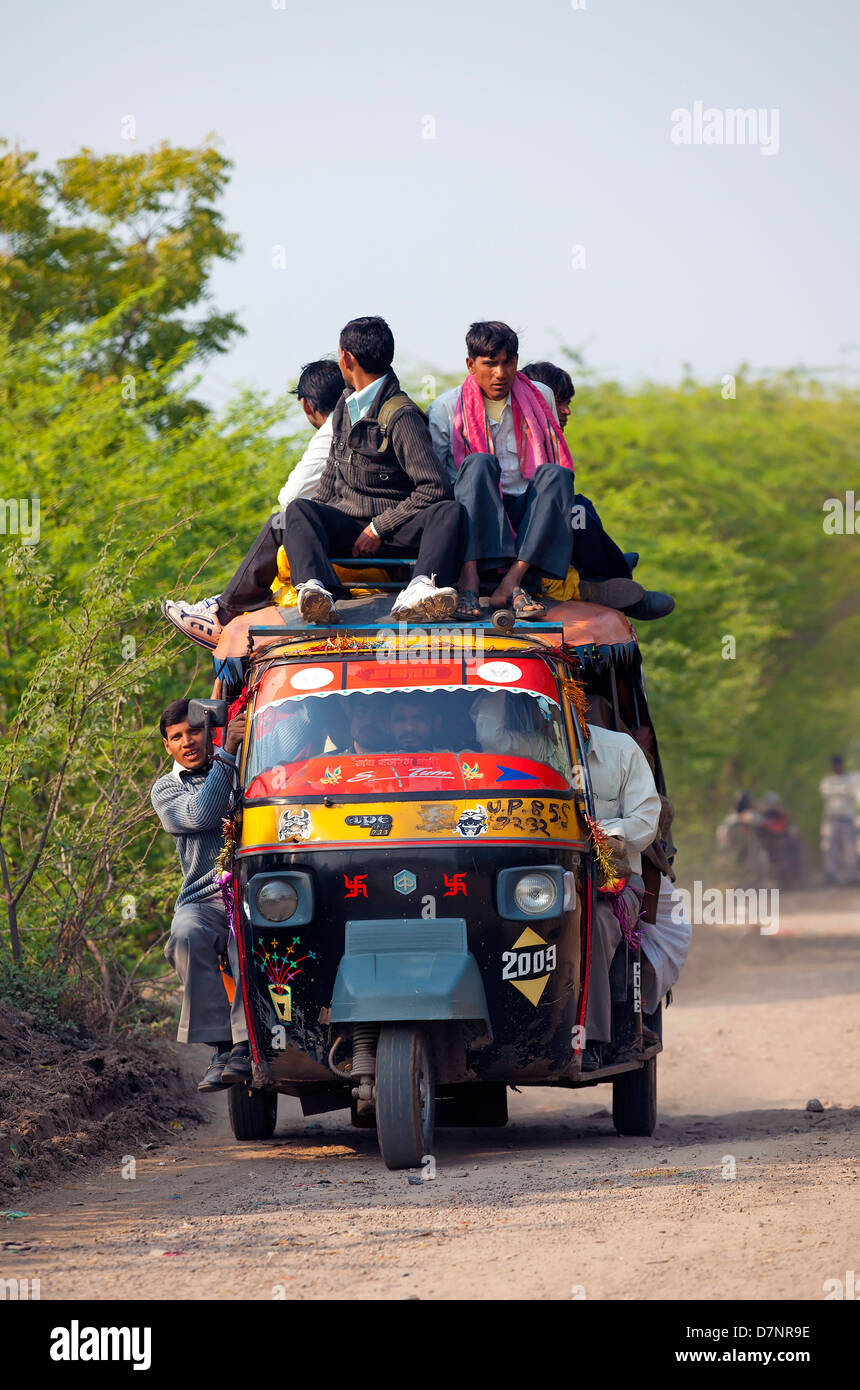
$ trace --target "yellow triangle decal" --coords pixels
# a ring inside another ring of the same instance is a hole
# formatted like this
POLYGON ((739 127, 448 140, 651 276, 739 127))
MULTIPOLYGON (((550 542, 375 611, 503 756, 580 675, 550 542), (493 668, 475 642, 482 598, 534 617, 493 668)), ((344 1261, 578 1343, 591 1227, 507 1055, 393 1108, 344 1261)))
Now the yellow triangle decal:
POLYGON ((545 940, 538 935, 533 929, 527 927, 518 939, 513 946, 513 950, 527 945, 546 945, 545 940))
POLYGON ((525 981, 512 980, 511 983, 536 1007, 543 993, 549 978, 549 974, 536 979, 525 981))

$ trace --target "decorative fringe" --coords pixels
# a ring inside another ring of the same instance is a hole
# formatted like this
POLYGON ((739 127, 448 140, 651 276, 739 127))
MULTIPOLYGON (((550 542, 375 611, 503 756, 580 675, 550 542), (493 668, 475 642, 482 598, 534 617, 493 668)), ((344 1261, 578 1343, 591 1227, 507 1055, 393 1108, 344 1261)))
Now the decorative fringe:
POLYGON ((583 738, 587 737, 586 719, 587 697, 583 685, 570 676, 563 676, 562 685, 569 701, 574 710, 583 738))
POLYGON ((220 890, 224 903, 229 936, 235 936, 235 882, 233 866, 236 847, 237 823, 230 819, 222 819, 224 843, 216 859, 212 877, 220 890))
POLYGON ((627 905, 621 893, 614 895, 610 895, 610 906, 619 923, 623 935, 629 946, 634 949, 639 949, 641 942, 641 928, 640 924, 644 915, 644 910, 640 911, 635 918, 627 905))

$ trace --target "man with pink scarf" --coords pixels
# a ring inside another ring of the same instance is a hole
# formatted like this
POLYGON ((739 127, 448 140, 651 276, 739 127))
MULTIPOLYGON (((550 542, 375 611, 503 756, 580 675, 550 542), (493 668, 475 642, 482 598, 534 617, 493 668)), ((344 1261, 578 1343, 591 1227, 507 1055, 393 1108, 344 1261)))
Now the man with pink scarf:
MULTIPOLYGON (((429 409, 430 432, 438 459, 454 478, 454 495, 469 515, 469 541, 459 581, 459 617, 478 618, 479 564, 492 563, 508 565, 490 598, 491 607, 511 606, 519 618, 541 618, 545 606, 522 587, 526 574, 563 580, 573 560, 574 464, 560 426, 552 393, 542 382, 534 382, 517 370, 519 342, 515 331, 501 321, 473 322, 466 336, 468 375, 461 385, 439 396, 429 409)), ((637 603, 644 591, 633 580, 617 578, 598 583, 580 582, 581 598, 619 608, 637 603)))

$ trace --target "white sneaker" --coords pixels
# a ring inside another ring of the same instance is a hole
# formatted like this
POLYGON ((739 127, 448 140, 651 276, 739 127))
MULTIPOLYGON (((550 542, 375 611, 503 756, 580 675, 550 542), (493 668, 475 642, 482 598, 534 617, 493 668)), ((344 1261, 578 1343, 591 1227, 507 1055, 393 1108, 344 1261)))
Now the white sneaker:
POLYGON ((435 584, 435 576, 416 575, 398 596, 391 611, 391 617, 395 619, 415 622, 445 620, 453 616, 458 600, 457 590, 453 587, 437 588, 435 584))
POLYGON ((165 600, 161 604, 162 614, 178 631, 198 644, 210 650, 215 650, 223 629, 218 617, 218 596, 212 596, 195 603, 165 600))
POLYGON ((324 588, 319 581, 313 579, 301 584, 297 587, 299 615, 303 621, 322 624, 327 623, 336 623, 339 619, 336 611, 332 594, 324 588))

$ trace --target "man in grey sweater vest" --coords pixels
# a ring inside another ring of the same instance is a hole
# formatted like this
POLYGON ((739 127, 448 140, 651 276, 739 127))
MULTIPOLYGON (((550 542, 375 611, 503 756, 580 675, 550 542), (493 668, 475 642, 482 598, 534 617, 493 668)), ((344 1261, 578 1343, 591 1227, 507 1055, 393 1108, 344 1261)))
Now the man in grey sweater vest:
POLYGON ((244 737, 246 718, 244 713, 229 722, 222 747, 212 757, 203 727, 191 727, 188 720, 188 700, 180 699, 169 704, 159 722, 164 747, 174 760, 172 772, 160 778, 151 789, 151 801, 164 829, 174 837, 184 878, 176 904, 165 955, 185 987, 177 1037, 179 1043, 206 1043, 216 1050, 198 1089, 202 1091, 219 1090, 231 1084, 250 1080, 251 1065, 234 936, 229 938, 225 906, 215 876, 215 862, 223 843, 222 820, 228 815, 236 755, 244 737), (227 949, 236 986, 232 1008, 222 982, 218 958, 227 949))

